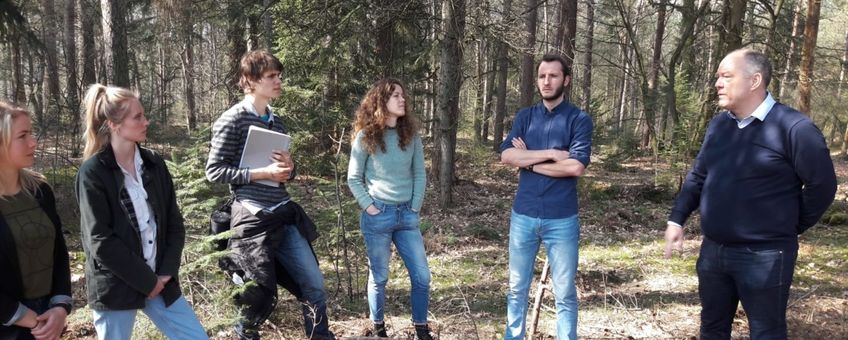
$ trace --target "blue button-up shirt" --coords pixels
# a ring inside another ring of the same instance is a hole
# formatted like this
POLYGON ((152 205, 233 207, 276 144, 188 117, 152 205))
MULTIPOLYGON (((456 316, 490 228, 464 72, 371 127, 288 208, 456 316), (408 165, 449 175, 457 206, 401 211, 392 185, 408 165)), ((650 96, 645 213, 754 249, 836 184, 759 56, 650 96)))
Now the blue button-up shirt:
MULTIPOLYGON (((587 166, 590 161, 593 124, 589 115, 567 102, 563 102, 550 111, 541 103, 521 110, 517 113, 511 132, 501 144, 500 152, 512 147, 512 138, 521 137, 529 150, 538 150, 553 149, 570 151, 570 158, 575 159, 587 166)), ((519 184, 512 209, 517 213, 532 217, 548 219, 566 218, 576 215, 578 211, 577 190, 577 177, 552 177, 521 169, 519 176, 519 184)))

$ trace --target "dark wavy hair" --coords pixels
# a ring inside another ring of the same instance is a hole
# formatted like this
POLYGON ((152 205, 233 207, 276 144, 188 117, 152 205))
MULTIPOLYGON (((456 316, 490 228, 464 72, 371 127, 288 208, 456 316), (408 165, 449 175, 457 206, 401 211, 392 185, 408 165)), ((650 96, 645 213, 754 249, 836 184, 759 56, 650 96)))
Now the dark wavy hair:
MULTIPOLYGON (((360 130, 364 133, 362 141, 368 154, 375 154, 378 146, 381 151, 386 152, 386 146, 383 138, 384 132, 387 127, 385 123, 388 112, 386 105, 396 87, 400 87, 403 92, 404 99, 408 98, 405 86, 399 80, 391 78, 385 78, 376 82, 366 94, 356 112, 356 116, 353 126, 352 138, 354 141, 360 130)), ((398 118, 396 127, 399 135, 399 146, 403 151, 410 144, 418 129, 418 121, 411 113, 409 109, 409 100, 405 101, 405 115, 398 118)))

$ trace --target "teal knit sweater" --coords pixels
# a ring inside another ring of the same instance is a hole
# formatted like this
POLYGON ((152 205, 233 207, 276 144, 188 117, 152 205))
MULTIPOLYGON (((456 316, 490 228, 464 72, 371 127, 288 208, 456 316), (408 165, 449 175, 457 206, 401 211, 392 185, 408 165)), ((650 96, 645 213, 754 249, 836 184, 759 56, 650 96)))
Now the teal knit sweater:
POLYGON ((414 135, 412 143, 402 150, 399 145, 399 137, 396 129, 386 129, 384 133, 386 152, 377 149, 375 154, 369 154, 364 146, 362 140, 364 133, 360 130, 352 144, 347 179, 349 188, 362 209, 366 209, 375 199, 392 204, 411 202, 412 210, 419 211, 423 203, 426 178, 422 141, 418 135, 414 135))

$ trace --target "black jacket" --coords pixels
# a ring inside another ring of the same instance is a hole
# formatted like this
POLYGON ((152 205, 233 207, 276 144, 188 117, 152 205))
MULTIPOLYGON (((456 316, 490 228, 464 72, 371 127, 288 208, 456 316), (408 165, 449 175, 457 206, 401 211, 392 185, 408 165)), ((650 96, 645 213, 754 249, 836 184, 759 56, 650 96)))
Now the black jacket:
MULTIPOLYGON (((0 282, 0 323, 8 320, 14 315, 23 296, 23 286, 15 242, 8 225, 0 212, 0 274, 2 278, 0 282)), ((50 186, 45 183, 40 186, 35 197, 41 207, 53 223, 55 230, 55 238, 52 281, 50 296, 62 295, 71 296, 71 284, 68 252, 61 228, 61 222, 56 211, 54 194, 50 186)), ((0 325, 0 334, 2 334, 5 327, 0 325)))
POLYGON ((82 243, 86 256, 85 270, 87 279, 88 302, 94 310, 123 310, 145 308, 147 295, 154 289, 159 275, 173 276, 160 293, 168 307, 181 295, 178 274, 185 237, 183 219, 178 207, 171 176, 163 159, 151 150, 140 148, 140 154, 143 161, 142 181, 148 195, 148 200, 157 224, 157 236, 156 271, 151 270, 144 260, 141 240, 136 221, 130 219, 126 204, 120 198, 127 195, 124 185, 124 176, 116 161, 112 147, 108 145, 83 163, 76 178, 76 193, 80 207, 82 243))

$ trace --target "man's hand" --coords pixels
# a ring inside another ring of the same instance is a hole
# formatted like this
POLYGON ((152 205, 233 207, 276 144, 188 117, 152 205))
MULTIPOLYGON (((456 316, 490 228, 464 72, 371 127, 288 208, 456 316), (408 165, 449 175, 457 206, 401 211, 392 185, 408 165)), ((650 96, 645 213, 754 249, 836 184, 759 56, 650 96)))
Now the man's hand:
POLYGON ((60 336, 65 327, 67 312, 63 307, 53 307, 37 317, 38 325, 31 330, 31 334, 38 340, 54 340, 59 339, 60 336))
POLYGON ((666 242, 664 252, 664 257, 668 259, 672 257, 672 252, 675 250, 679 251, 682 250, 683 243, 684 239, 684 233, 683 228, 672 224, 668 224, 665 233, 665 240, 666 242))

